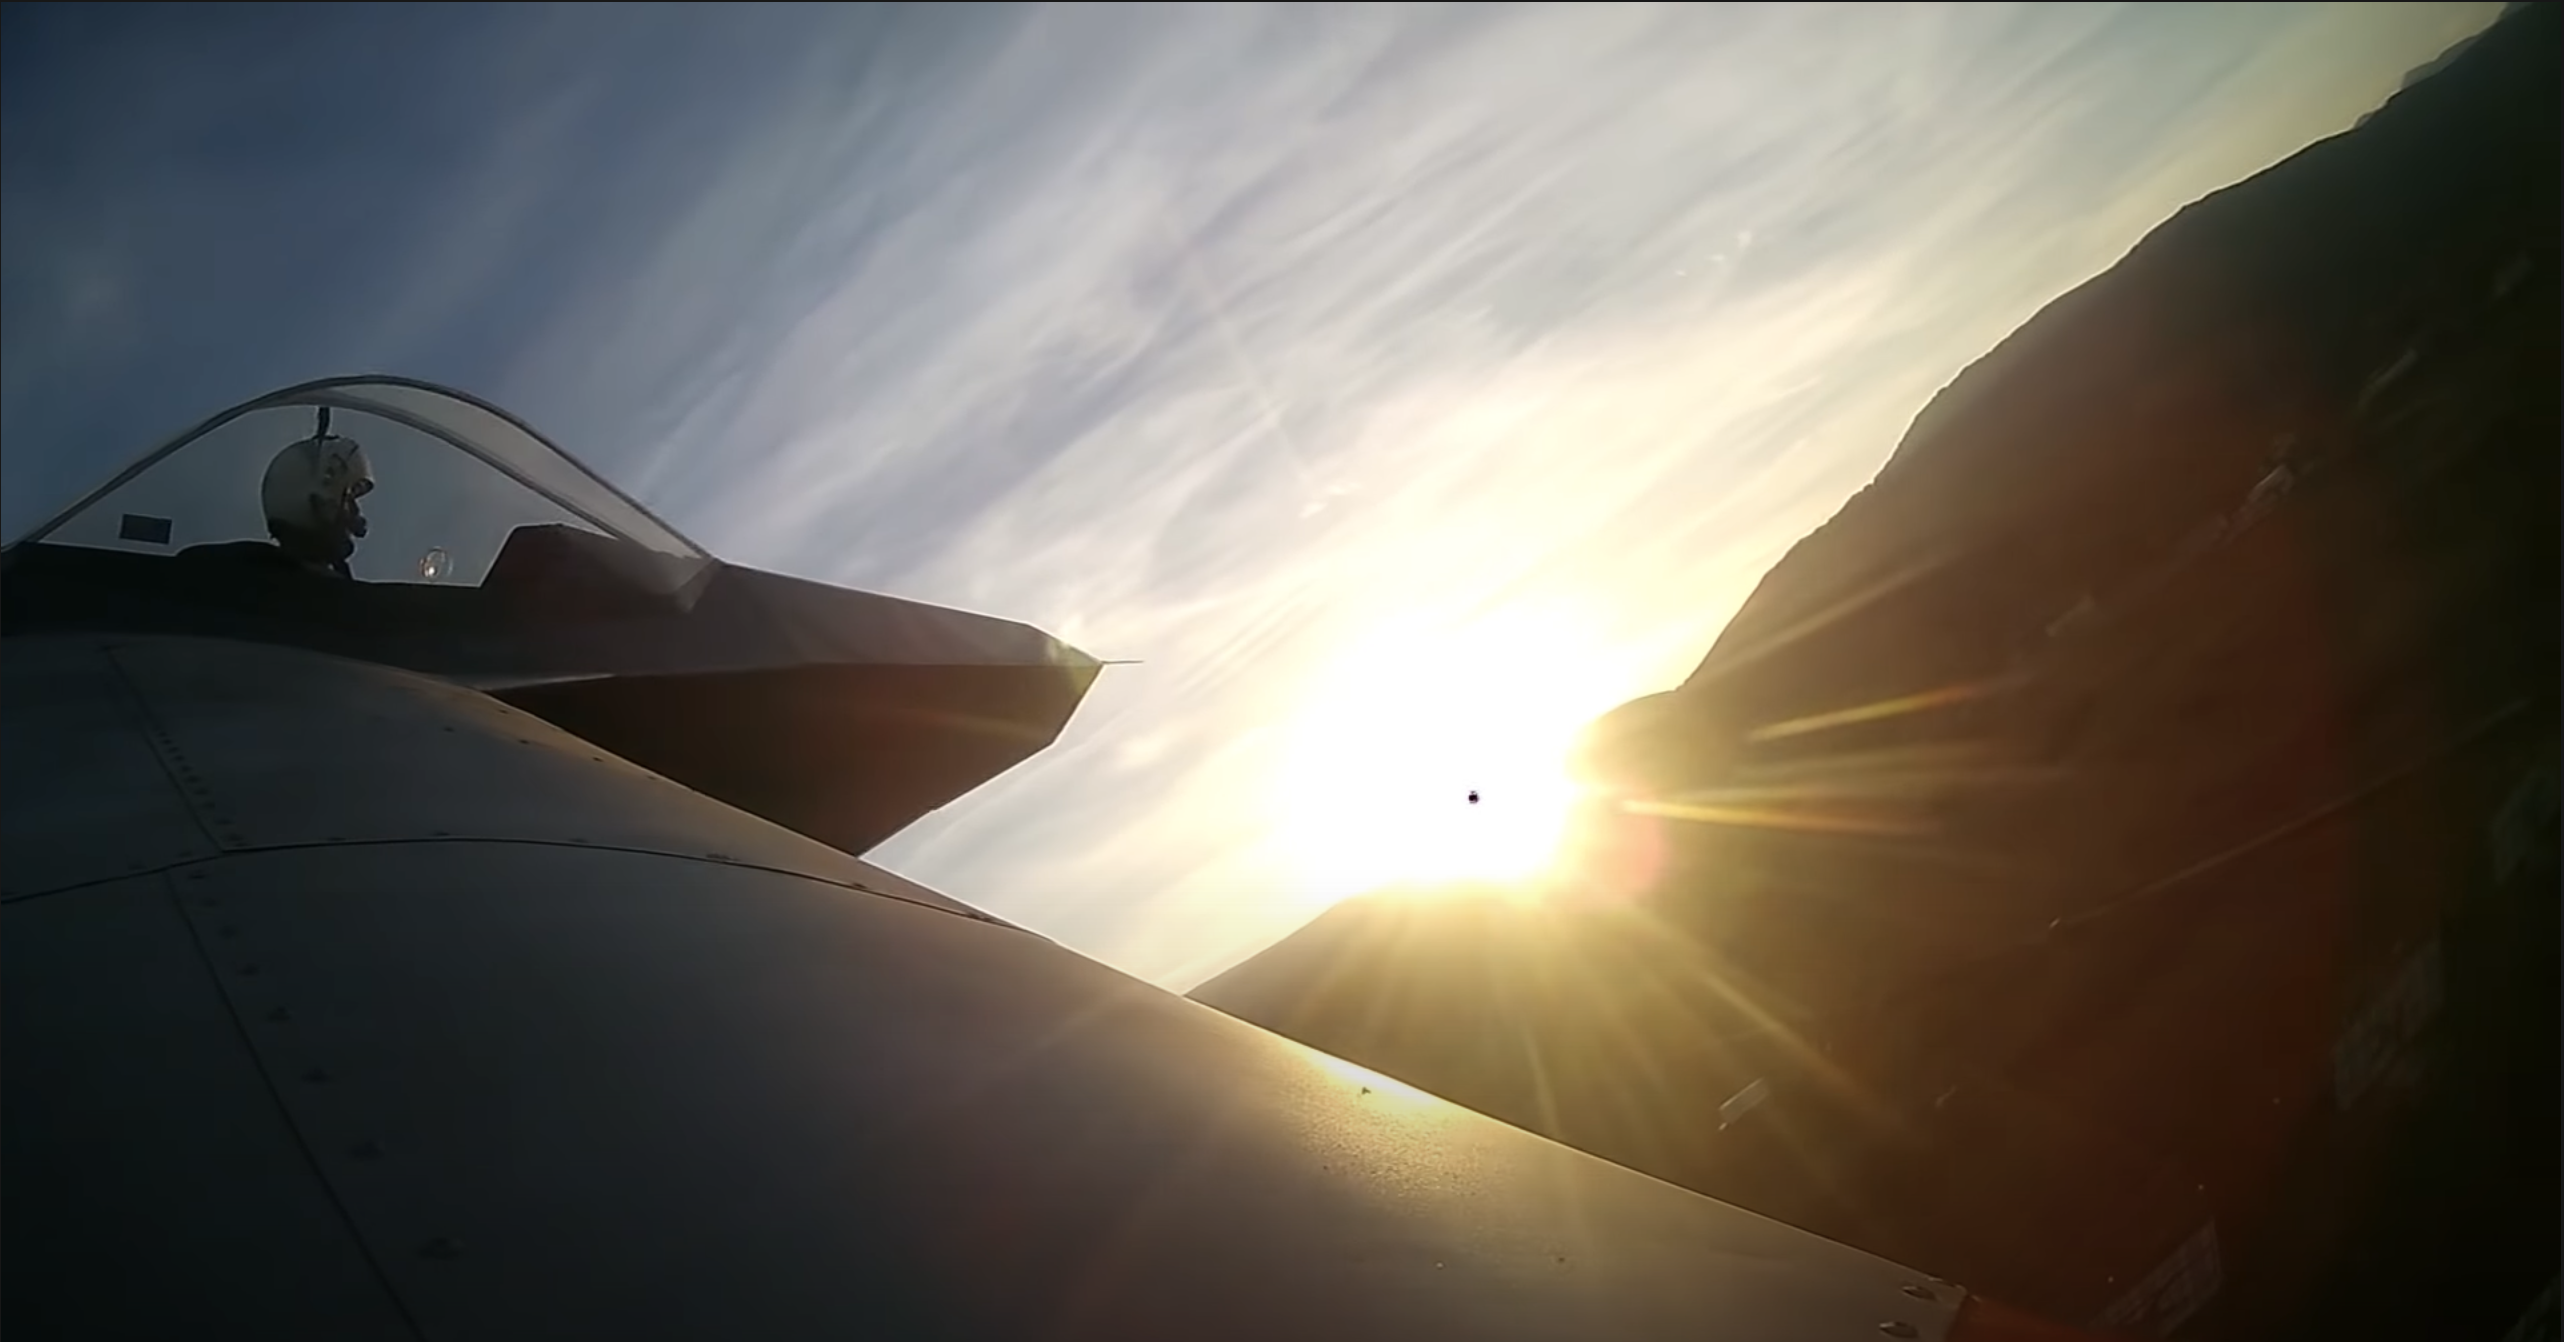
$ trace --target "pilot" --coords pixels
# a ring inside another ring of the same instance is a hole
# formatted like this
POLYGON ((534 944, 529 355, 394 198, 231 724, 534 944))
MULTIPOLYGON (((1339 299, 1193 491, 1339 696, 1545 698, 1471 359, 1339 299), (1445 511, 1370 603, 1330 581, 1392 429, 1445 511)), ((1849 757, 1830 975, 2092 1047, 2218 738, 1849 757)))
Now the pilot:
POLYGON ((328 433, 325 426, 312 437, 288 445, 269 463, 260 488, 269 533, 284 556, 309 569, 352 578, 348 562, 369 527, 358 502, 376 483, 361 446, 354 440, 328 433))

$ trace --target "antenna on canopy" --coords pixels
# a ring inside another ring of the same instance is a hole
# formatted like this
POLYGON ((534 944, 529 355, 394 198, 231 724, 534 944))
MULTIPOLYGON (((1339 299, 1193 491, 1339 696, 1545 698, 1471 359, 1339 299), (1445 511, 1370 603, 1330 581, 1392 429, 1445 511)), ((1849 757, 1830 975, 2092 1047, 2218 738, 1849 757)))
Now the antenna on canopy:
POLYGON ((325 405, 317 406, 315 439, 326 439, 329 435, 331 416, 331 407, 325 405))

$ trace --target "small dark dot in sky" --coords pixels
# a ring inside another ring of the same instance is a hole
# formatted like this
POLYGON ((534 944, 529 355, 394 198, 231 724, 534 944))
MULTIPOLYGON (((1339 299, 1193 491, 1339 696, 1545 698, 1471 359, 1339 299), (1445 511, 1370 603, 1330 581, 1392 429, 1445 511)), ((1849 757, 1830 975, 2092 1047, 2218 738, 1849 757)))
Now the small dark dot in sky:
POLYGON ((1467 801, 1471 804, 1476 804, 1481 800, 1478 791, 1473 789, 1467 793, 1467 801))

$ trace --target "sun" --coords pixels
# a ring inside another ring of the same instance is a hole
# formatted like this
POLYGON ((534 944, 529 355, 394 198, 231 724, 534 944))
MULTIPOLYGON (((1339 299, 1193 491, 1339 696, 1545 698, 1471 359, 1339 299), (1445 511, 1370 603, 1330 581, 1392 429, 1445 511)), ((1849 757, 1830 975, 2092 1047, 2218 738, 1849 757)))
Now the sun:
POLYGON ((1509 612, 1458 625, 1398 622, 1353 645, 1321 675, 1292 721, 1276 795, 1274 836, 1295 890, 1317 905, 1380 889, 1476 885, 1530 893, 1544 884, 1579 793, 1566 769, 1570 749, 1584 724, 1613 701, 1576 656, 1586 644, 1572 620, 1509 612))

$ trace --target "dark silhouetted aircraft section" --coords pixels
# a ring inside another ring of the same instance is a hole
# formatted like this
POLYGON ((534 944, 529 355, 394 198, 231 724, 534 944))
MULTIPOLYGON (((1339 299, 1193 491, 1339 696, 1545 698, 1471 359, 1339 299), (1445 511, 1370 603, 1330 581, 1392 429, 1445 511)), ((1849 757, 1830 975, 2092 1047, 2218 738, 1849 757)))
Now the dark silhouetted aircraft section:
MULTIPOLYGON (((96 630, 249 637, 426 672, 497 693, 621 755, 740 808, 857 854, 1053 741, 1099 668, 1094 660, 1022 624, 740 568, 709 558, 660 524, 607 534, 568 503, 505 532, 476 585, 382 581, 349 584, 295 569, 262 540, 229 538, 165 553, 167 541, 109 548, 52 543, 49 536, 105 507, 101 498, 12 550, 9 632, 96 630)), ((468 400, 395 380, 359 379, 328 382, 252 403, 272 413, 306 401, 340 407, 341 425, 359 424, 378 387, 400 393, 401 430, 424 424, 454 435, 493 433, 479 451, 421 449, 375 500, 395 508, 422 478, 471 473, 488 459, 565 460, 528 429, 468 400)), ((220 478, 199 482, 194 497, 223 500, 220 478)), ((585 493, 619 500, 599 481, 585 493)), ((183 443, 163 467, 184 467, 183 443)))
POLYGON ((216 417, 8 550, 0 620, 0 1028, 6 1028, 0 1309, 10 1338, 1738 1338, 1774 1342, 2057 1336, 1898 1265, 1649 1178, 1416 1092, 1135 980, 861 860, 870 845, 1052 741, 1099 664, 1026 626, 722 565, 499 411, 423 383, 349 378, 286 390, 216 417), (323 406, 377 474, 347 577, 277 554, 255 516, 260 466, 323 406))

